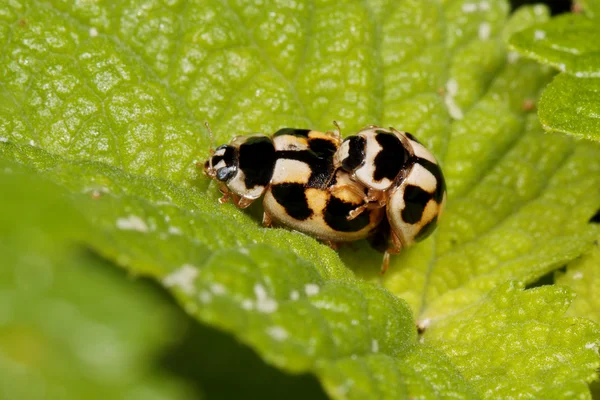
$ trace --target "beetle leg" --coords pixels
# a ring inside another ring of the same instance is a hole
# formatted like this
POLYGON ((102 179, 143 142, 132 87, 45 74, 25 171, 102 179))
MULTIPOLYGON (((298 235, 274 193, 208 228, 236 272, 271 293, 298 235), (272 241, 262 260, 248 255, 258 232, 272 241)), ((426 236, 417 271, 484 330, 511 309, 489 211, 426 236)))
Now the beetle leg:
POLYGON ((334 250, 335 250, 339 249, 341 245, 339 242, 335 242, 330 240, 324 240, 323 243, 325 244, 334 250))
POLYGON ((228 189, 225 184, 221 183, 219 189, 223 196, 218 200, 220 204, 224 204, 228 202, 231 197, 231 193, 228 189))
POLYGON ((369 209, 369 204, 367 203, 368 204, 364 204, 354 209, 349 212, 347 217, 345 218, 348 220, 352 220, 359 216, 361 214, 367 209, 369 209))
POLYGON ((366 210, 372 210, 380 208, 385 207, 387 201, 387 197, 385 192, 376 190, 369 189, 367 196, 364 199, 365 203, 364 204, 349 212, 348 220, 351 220, 357 217, 366 210))
POLYGON ((389 267, 390 253, 387 251, 386 251, 383 258, 382 265, 380 273, 380 275, 384 275, 388 269, 389 267))
POLYGON ((379 208, 384 207, 387 203, 387 198, 386 193, 385 191, 377 190, 370 188, 369 187, 367 194, 366 201, 370 203, 377 203, 377 206, 372 208, 379 208))
POLYGON ((391 234, 392 246, 385 251, 383 260, 382 264, 382 268, 380 272, 381 275, 385 274, 389 267, 390 255, 393 254, 399 254, 403 246, 402 242, 399 236, 391 229, 391 234))
POLYGON ((273 224, 271 215, 265 211, 264 213, 263 211, 263 218, 262 220, 263 226, 268 227, 272 227, 273 224))
POLYGON ((347 220, 352 220, 359 216, 361 214, 366 210, 371 210, 378 209, 382 207, 377 203, 370 202, 362 205, 350 211, 348 217, 347 215, 347 220))
POLYGON ((236 206, 241 209, 247 208, 254 200, 255 199, 251 199, 244 197, 239 197, 235 196, 233 201, 236 206))

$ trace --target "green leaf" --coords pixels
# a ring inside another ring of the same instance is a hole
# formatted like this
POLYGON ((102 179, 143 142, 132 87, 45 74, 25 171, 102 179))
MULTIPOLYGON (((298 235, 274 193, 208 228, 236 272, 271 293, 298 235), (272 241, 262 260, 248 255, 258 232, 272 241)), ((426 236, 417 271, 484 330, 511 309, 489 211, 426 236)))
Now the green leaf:
POLYGON ((600 140, 600 115, 598 111, 600 106, 599 78, 600 74, 600 24, 596 18, 597 1, 584 4, 588 16, 577 14, 563 14, 548 21, 517 32, 510 39, 511 46, 524 55, 563 71, 545 90, 539 105, 539 117, 546 131, 564 133, 593 140, 600 140))
POLYGON ((600 16, 600 2, 597 0, 575 0, 573 3, 573 9, 575 13, 578 10, 583 10, 584 14, 591 18, 596 18, 600 16))
MULTIPOLYGON (((70 186, 72 203, 101 231, 83 234, 80 238, 98 251, 139 272, 151 274, 174 292, 187 311, 202 321, 236 334, 239 339, 255 348, 270 363, 293 372, 313 371, 326 382, 341 380, 337 365, 343 361, 364 362, 383 375, 382 382, 392 381, 400 375, 404 381, 390 387, 383 385, 377 389, 387 397, 422 394, 441 395, 447 390, 461 398, 473 397, 474 393, 444 356, 432 349, 422 349, 416 342, 416 330, 410 311, 405 303, 381 288, 352 279, 348 271, 334 264, 329 269, 314 255, 301 258, 294 253, 302 254, 301 240, 294 238, 297 247, 289 249, 290 231, 267 230, 261 245, 239 236, 235 243, 217 243, 234 224, 230 221, 215 226, 213 232, 216 243, 200 243, 178 222, 185 221, 190 226, 200 226, 213 210, 202 208, 216 201, 192 197, 199 202, 194 213, 178 207, 191 199, 179 197, 182 191, 157 178, 135 177, 97 163, 65 161, 34 148, 6 144, 0 148, 3 158, 35 163, 48 176, 70 186), (415 383, 416 375, 426 365, 433 371, 418 380, 427 388, 415 383), (382 368, 390 363, 403 364, 399 370, 382 368), (101 182, 102 186, 91 189, 88 182, 101 182), (132 195, 127 193, 132 187, 139 189, 132 195), (137 197, 143 187, 144 200, 137 197)), ((342 378, 363 385, 364 371, 346 366, 342 378)), ((338 395, 337 386, 325 385, 332 395, 338 395)))
MULTIPOLYGON (((161 76, 136 55, 129 41, 140 40, 142 36, 154 43, 146 49, 160 60, 165 58, 157 51, 165 39, 164 35, 154 35, 147 26, 136 27, 131 18, 140 17, 125 5, 117 7, 102 7, 95 3, 85 2, 78 5, 69 5, 63 2, 11 1, 2 6, 0 17, 0 39, 3 49, 0 59, 0 69, 3 80, 0 90, 0 137, 21 143, 29 143, 46 149, 56 154, 105 162, 135 173, 165 177, 189 186, 198 174, 194 165, 198 150, 208 148, 208 141, 199 134, 201 124, 195 121, 184 100, 165 84, 161 76), (124 30, 131 28, 138 30, 133 36, 130 31, 128 41, 121 42, 118 36, 101 33, 106 29, 114 31, 117 24, 124 30), (94 24, 87 25, 69 13, 82 14, 94 24)), ((169 10, 155 10, 157 19, 148 22, 155 29, 169 31, 176 28, 168 23, 169 10)))
POLYGON ((0 260, 0 291, 3 302, 0 326, 0 363, 3 373, 0 377, 0 398, 104 398, 199 399, 204 392, 207 398, 235 398, 245 396, 277 399, 284 395, 293 398, 324 398, 316 379, 306 376, 289 376, 267 366, 251 350, 241 346, 233 339, 215 330, 199 326, 168 300, 158 285, 152 285, 146 280, 127 279, 120 271, 78 246, 91 230, 71 201, 65 201, 62 191, 38 178, 34 179, 20 166, 0 159, 0 188, 3 194, 0 210, 0 244, 3 256, 0 260), (233 375, 237 385, 230 385, 233 375), (46 201, 40 205, 39 198, 46 201))
MULTIPOLYGON (((77 241, 135 274, 148 275, 164 284, 191 316, 228 332, 257 351, 270 364, 292 373, 315 373, 331 397, 432 397, 474 398, 487 395, 478 389, 512 382, 499 371, 488 374, 474 386, 472 370, 443 354, 441 340, 430 347, 418 343, 412 314, 429 322, 428 332, 483 301, 488 292, 511 278, 529 282, 580 255, 598 234, 588 221, 600 202, 600 149, 559 136, 542 135, 531 109, 551 72, 507 53, 501 38, 546 17, 536 7, 523 9, 508 23, 506 2, 379 2, 273 2, 259 6, 245 2, 131 0, 120 5, 32 1, 12 2, 0 11, 0 74, 7 79, 0 84, 0 156, 62 186, 73 205, 93 228, 80 233, 77 241), (346 265, 368 278, 378 273, 382 255, 363 249, 342 251, 342 260, 331 249, 300 233, 259 227, 260 205, 246 212, 218 203, 218 186, 202 177, 195 165, 208 155, 209 139, 201 124, 207 119, 215 132, 215 145, 229 141, 233 135, 258 131, 269 133, 285 125, 326 130, 334 119, 342 122, 346 135, 367 124, 392 125, 415 133, 442 163, 450 192, 447 212, 435 237, 393 259, 393 268, 383 279, 384 288, 359 280, 346 265)), ((559 384, 585 397, 595 363, 579 364, 559 384)), ((562 350, 571 357, 578 358, 582 339, 592 338, 585 321, 576 320, 573 341, 562 350)))
POLYGON ((64 186, 77 195, 79 210, 89 218, 96 229, 87 233, 86 239, 95 242, 103 253, 136 272, 158 276, 166 270, 173 270, 189 262, 201 262, 206 260, 214 250, 226 248, 240 249, 259 242, 296 255, 315 265, 323 276, 329 278, 348 278, 352 275, 340 262, 335 252, 304 235, 284 230, 269 230, 260 228, 250 216, 241 212, 232 205, 223 206, 217 203, 218 191, 211 187, 209 194, 183 189, 166 180, 128 174, 119 169, 98 162, 80 161, 67 161, 35 147, 9 144, 0 145, 0 155, 6 159, 19 162, 41 172, 49 178, 64 186), (295 245, 290 248, 291 240, 295 245))
POLYGON ((568 13, 554 17, 550 20, 515 33, 510 40, 510 44, 527 56, 554 67, 564 72, 580 77, 600 77, 600 27, 597 21, 582 15, 568 13))
POLYGON ((510 279, 520 279, 529 283, 581 254, 596 237, 598 229, 587 222, 600 202, 600 163, 598 146, 582 143, 576 144, 567 138, 544 135, 532 115, 523 128, 523 132, 502 157, 463 197, 456 193, 448 207, 436 238, 423 246, 407 251, 395 260, 391 272, 384 277, 386 287, 409 301, 416 312, 417 319, 442 319, 471 304, 498 284, 510 279))
MULTIPOLYGON (((434 238, 404 252, 393 260, 391 270, 383 277, 383 284, 394 293, 408 301, 418 321, 442 319, 475 302, 498 284, 514 278, 529 283, 581 254, 595 238, 597 230, 587 222, 600 203, 600 147, 556 135, 545 135, 526 102, 534 100, 550 75, 531 62, 517 59, 505 64, 491 80, 486 93, 462 118, 451 123, 449 130, 451 138, 443 165, 448 184, 448 206, 434 238)), ((541 17, 534 7, 522 10, 507 29, 516 29, 519 24, 541 17)), ((361 275, 373 279, 375 275, 373 269, 355 266, 361 275)), ((349 250, 343 258, 348 264, 355 265, 352 260, 353 254, 349 250)))
POLYGON ((360 357, 343 358, 327 363, 321 368, 321 372, 324 376, 323 383, 328 392, 335 398, 361 399, 370 398, 479 398, 475 391, 471 388, 457 370, 450 365, 448 358, 440 354, 440 352, 426 346, 419 345, 407 349, 398 357, 392 357, 382 354, 370 354, 360 357))
POLYGON ((539 108, 539 118, 544 127, 548 131, 566 133, 592 140, 600 141, 600 78, 579 78, 566 74, 560 74, 548 85, 541 98, 539 108))
POLYGON ((140 283, 132 285, 113 267, 80 248, 73 248, 73 241, 90 228, 59 194, 57 188, 40 180, 15 172, 4 166, 0 172, 0 190, 3 196, 0 211, 0 328, 0 398, 42 399, 47 398, 78 399, 84 398, 181 399, 198 398, 189 385, 161 369, 159 357, 181 333, 182 319, 173 307, 164 301, 147 285, 140 283))
POLYGON ((600 289, 600 250, 597 243, 591 250, 579 259, 572 262, 567 266, 567 271, 563 274, 559 274, 556 278, 556 283, 570 287, 576 294, 575 298, 572 305, 567 312, 569 315, 588 318, 600 324, 600 300, 597 295, 600 289))
POLYGON ((600 326, 586 319, 563 316, 574 298, 572 291, 562 287, 546 286, 523 291, 521 284, 507 283, 498 287, 479 303, 468 310, 452 317, 427 334, 425 342, 444 350, 467 379, 487 398, 506 398, 518 396, 533 398, 560 398, 564 395, 587 392, 587 382, 598 379, 595 369, 600 367, 598 353, 600 326), (506 379, 494 380, 501 373, 506 379), (572 349, 565 352, 565 345, 572 349), (580 369, 583 364, 587 369, 580 369))

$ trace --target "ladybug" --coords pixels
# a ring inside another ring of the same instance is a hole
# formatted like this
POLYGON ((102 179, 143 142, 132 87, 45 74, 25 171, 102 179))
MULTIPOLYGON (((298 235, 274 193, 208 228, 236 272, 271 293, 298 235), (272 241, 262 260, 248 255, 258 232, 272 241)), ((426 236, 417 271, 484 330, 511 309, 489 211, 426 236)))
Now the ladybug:
POLYGON ((328 132, 324 133, 312 130, 286 128, 278 131, 273 136, 277 158, 271 183, 265 194, 264 203, 264 222, 267 226, 274 222, 308 234, 327 243, 334 248, 338 242, 352 241, 366 238, 377 228, 386 213, 381 209, 365 210, 355 218, 350 218, 353 213, 364 207, 369 188, 351 179, 348 173, 334 167, 333 159, 341 141, 339 133, 328 132), (333 191, 329 190, 330 185, 338 185, 339 190, 333 191))
POLYGON ((275 163, 275 147, 270 137, 260 134, 233 137, 230 144, 218 146, 213 152, 211 156, 204 164, 204 172, 207 176, 220 182, 220 189, 224 196, 219 199, 219 203, 225 203, 231 199, 238 208, 246 208, 263 194, 269 185, 272 177, 275 163))
POLYGON ((219 181, 222 193, 221 204, 231 199, 238 208, 244 208, 263 195, 263 222, 264 226, 281 225, 310 235, 335 247, 339 243, 367 238, 375 248, 385 252, 382 273, 388 268, 390 254, 396 254, 402 249, 426 238, 434 231, 446 201, 446 187, 442 172, 434 156, 410 133, 370 126, 342 141, 338 126, 337 132, 321 132, 307 129, 283 128, 271 136, 259 134, 234 137, 230 143, 218 147, 204 165, 204 174, 219 181))
MULTIPOLYGON (((438 218, 443 211, 446 200, 446 186, 444 177, 436 158, 414 136, 407 132, 402 132, 393 128, 385 129, 375 126, 368 126, 354 135, 347 137, 340 146, 334 157, 334 168, 338 168, 350 174, 353 181, 366 187, 368 192, 362 207, 353 211, 350 218, 354 218, 366 210, 385 207, 387 219, 387 223, 381 225, 380 230, 390 229, 388 235, 391 240, 391 246, 386 249, 383 270, 387 269, 390 254, 396 254, 402 249, 426 238, 435 230, 438 218)), ((341 189, 338 184, 330 185, 330 190, 334 192, 341 189)))
POLYGON ((231 200, 237 207, 244 208, 264 194, 263 204, 264 208, 263 221, 264 226, 282 225, 310 235, 335 247, 337 243, 367 238, 377 228, 384 217, 385 209, 366 210, 365 203, 369 189, 362 184, 352 180, 349 173, 334 167, 334 156, 338 150, 341 140, 339 132, 322 132, 306 129, 284 128, 269 136, 259 134, 235 137, 228 145, 219 146, 204 164, 204 173, 219 182, 222 193, 221 203, 231 200), (336 184, 338 189, 334 192, 328 188, 336 184))

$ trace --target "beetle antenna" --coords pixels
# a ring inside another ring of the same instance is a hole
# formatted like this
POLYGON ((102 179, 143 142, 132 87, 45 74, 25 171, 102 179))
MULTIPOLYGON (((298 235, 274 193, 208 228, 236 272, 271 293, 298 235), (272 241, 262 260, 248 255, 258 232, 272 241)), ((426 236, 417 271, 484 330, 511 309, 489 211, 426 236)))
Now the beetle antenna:
POLYGON ((215 150, 214 149, 214 137, 211 129, 210 128, 209 124, 206 120, 204 123, 204 124, 209 134, 209 138, 210 142, 209 147, 210 154, 213 154, 215 150))
POLYGON ((334 119, 333 124, 336 128, 340 137, 342 136, 340 125, 335 121, 334 119))
POLYGON ((333 123, 337 130, 334 132, 328 132, 328 134, 332 134, 337 143, 337 145, 340 145, 342 141, 341 130, 341 129, 338 123, 334 120, 333 123))

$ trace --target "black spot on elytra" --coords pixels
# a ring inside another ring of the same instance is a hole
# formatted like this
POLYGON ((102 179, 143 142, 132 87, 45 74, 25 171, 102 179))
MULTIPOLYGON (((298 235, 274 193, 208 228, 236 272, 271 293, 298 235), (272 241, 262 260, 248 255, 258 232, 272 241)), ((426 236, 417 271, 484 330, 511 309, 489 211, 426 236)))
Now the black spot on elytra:
POLYGON ((284 150, 282 151, 277 151, 276 155, 278 159, 287 159, 300 161, 308 165, 311 171, 311 175, 306 186, 308 188, 323 188, 331 182, 332 175, 334 171, 333 166, 333 154, 325 156, 320 156, 312 150, 302 150, 298 151, 294 150, 284 150))
POLYGON ((403 221, 409 224, 413 224, 418 223, 421 219, 426 205, 432 198, 432 194, 417 186, 411 185, 407 185, 404 192, 403 199, 404 197, 405 206, 401 213, 403 221))
POLYGON ((348 156, 342 162, 341 167, 345 170, 349 172, 353 172, 359 167, 363 165, 365 160, 365 147, 366 141, 363 137, 355 135, 345 139, 345 142, 348 142, 348 156))
POLYGON ((383 132, 376 135, 376 140, 382 148, 375 158, 374 161, 375 170, 373 174, 374 181, 380 181, 385 178, 392 180, 396 177, 407 160, 408 154, 401 142, 395 135, 391 133, 383 132))
POLYGON ((271 186, 271 191, 276 201, 286 210, 287 214, 296 219, 302 221, 310 217, 313 213, 309 207, 305 193, 304 185, 297 183, 284 183, 271 186))
POLYGON ((370 218, 370 211, 366 210, 354 219, 348 220, 348 216, 350 212, 358 207, 357 205, 345 202, 340 199, 335 197, 331 197, 326 206, 324 212, 324 220, 333 230, 344 232, 355 232, 361 230, 369 224, 370 218))
POLYGON ((590 218, 589 222, 592 223, 599 223, 600 225, 600 209, 590 218))
POLYGON ((415 162, 423 166, 427 170, 435 177, 436 181, 436 188, 433 194, 433 198, 436 202, 441 203, 446 187, 445 180, 443 174, 439 165, 428 160, 423 158, 416 158, 415 162))
POLYGON ((404 132, 405 135, 411 140, 417 143, 421 144, 421 143, 418 139, 417 140, 415 136, 408 132, 404 132))
POLYGON ((279 130, 272 136, 274 137, 286 135, 296 136, 300 137, 304 137, 307 138, 309 133, 312 130, 306 129, 287 128, 283 128, 279 130))
POLYGON ((245 173, 245 186, 250 189, 257 186, 265 186, 269 184, 272 176, 276 159, 274 145, 269 137, 251 137, 239 147, 239 168, 245 173))
POLYGON ((332 158, 337 149, 335 144, 331 141, 326 139, 309 139, 309 147, 319 158, 328 159, 332 158))
POLYGON ((423 240, 432 234, 435 229, 436 229, 437 223, 437 214, 432 220, 422 227, 415 237, 415 241, 419 241, 423 240))

